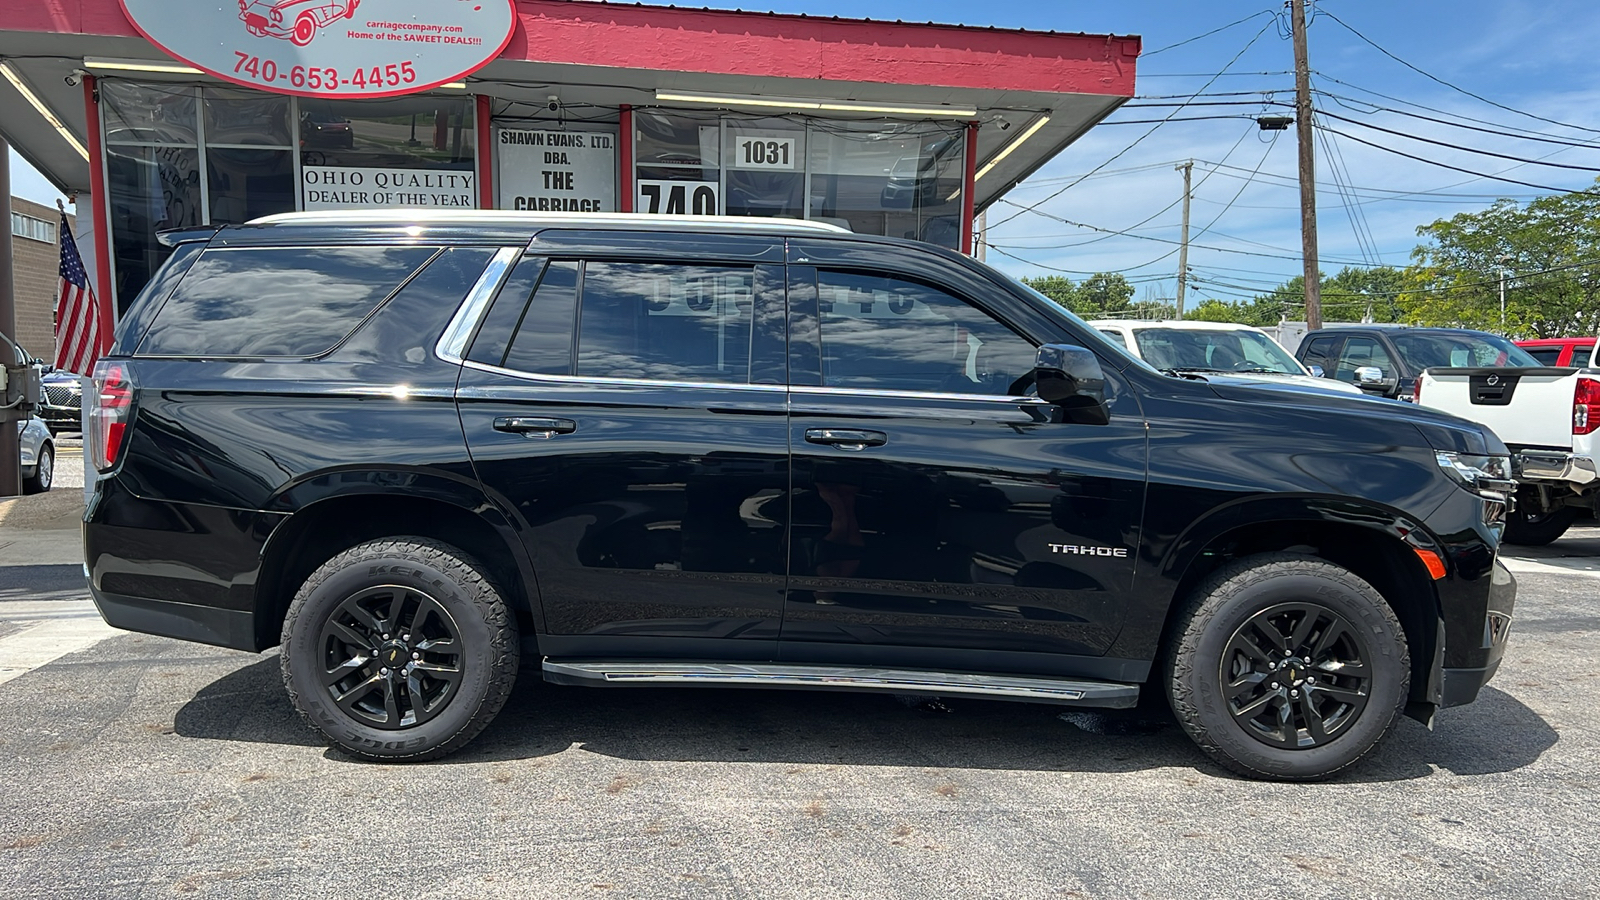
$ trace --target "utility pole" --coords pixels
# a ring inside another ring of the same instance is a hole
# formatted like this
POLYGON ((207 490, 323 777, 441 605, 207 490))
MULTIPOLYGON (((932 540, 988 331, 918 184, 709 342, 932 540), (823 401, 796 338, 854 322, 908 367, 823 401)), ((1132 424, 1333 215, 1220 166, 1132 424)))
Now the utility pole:
POLYGON ((1291 11, 1295 65, 1297 133, 1299 148, 1299 164, 1306 317, 1308 331, 1322 328, 1315 189, 1313 126, 1305 14, 1305 0, 1287 0, 1291 11))
POLYGON ((1175 310, 1177 319, 1183 319, 1187 279, 1187 260, 1190 224, 1191 178, 1194 163, 1192 159, 1175 169, 1183 172, 1184 184, 1181 235, 1175 310))

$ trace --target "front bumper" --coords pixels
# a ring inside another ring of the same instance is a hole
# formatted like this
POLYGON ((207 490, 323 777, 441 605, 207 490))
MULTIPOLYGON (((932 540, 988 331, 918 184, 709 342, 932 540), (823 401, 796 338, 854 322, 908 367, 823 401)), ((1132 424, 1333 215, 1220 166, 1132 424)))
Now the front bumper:
POLYGON ((1480 647, 1475 655, 1482 661, 1482 665, 1443 668, 1440 674, 1442 691, 1439 703, 1440 708, 1464 705, 1473 702, 1481 689, 1496 673, 1504 654, 1512 623, 1516 592, 1516 578, 1497 559, 1494 564, 1480 647))
POLYGON ((1513 453, 1513 474, 1517 481, 1562 482, 1577 486, 1589 485, 1600 478, 1595 460, 1589 457, 1558 451, 1523 450, 1513 453))

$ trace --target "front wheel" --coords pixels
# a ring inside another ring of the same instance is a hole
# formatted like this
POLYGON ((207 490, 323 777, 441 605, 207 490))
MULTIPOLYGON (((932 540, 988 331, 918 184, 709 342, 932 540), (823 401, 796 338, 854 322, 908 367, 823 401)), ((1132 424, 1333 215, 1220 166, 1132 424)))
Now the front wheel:
POLYGON ((421 537, 404 537, 368 542, 340 553, 315 571, 296 594, 285 619, 280 656, 283 677, 293 703, 308 723, 347 753, 374 760, 409 761, 438 758, 464 746, 488 725, 509 697, 518 670, 519 648, 516 620, 479 565, 455 547, 421 537))
POLYGON ((1348 570, 1314 557, 1277 553, 1246 558, 1218 570, 1197 590, 1175 635, 1167 666, 1169 700, 1186 733, 1211 757, 1231 770, 1251 777, 1287 781, 1308 781, 1328 777, 1360 759, 1380 742, 1405 703, 1409 688, 1410 665, 1407 641, 1392 609, 1368 583, 1348 570))
POLYGON ((1530 504, 1519 502, 1516 509, 1507 515, 1503 539, 1505 543, 1524 546, 1541 546, 1549 544, 1561 537, 1575 521, 1579 512, 1578 507, 1564 506, 1542 512, 1530 504))

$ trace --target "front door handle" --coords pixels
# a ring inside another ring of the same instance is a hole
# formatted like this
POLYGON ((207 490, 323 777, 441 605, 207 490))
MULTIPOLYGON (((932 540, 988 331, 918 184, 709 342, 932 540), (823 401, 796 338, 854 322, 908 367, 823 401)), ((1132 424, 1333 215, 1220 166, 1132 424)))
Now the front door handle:
POLYGON ((885 433, 871 430, 822 428, 814 428, 805 430, 805 441, 816 444, 829 445, 845 450, 857 451, 870 447, 882 446, 887 443, 888 437, 885 433))
POLYGON ((569 434, 575 432, 578 425, 573 420, 561 418, 512 416, 514 417, 497 417, 492 426, 498 431, 523 434, 528 437, 549 438, 559 434, 569 434))

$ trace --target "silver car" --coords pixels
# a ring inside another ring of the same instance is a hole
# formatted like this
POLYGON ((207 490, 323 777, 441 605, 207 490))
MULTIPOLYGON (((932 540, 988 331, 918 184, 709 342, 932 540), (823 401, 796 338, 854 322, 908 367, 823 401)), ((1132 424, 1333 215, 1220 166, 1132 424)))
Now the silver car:
POLYGON ((20 457, 24 492, 29 495, 49 491, 53 482, 55 458, 55 449, 51 431, 39 417, 31 417, 18 423, 21 449, 20 457))

